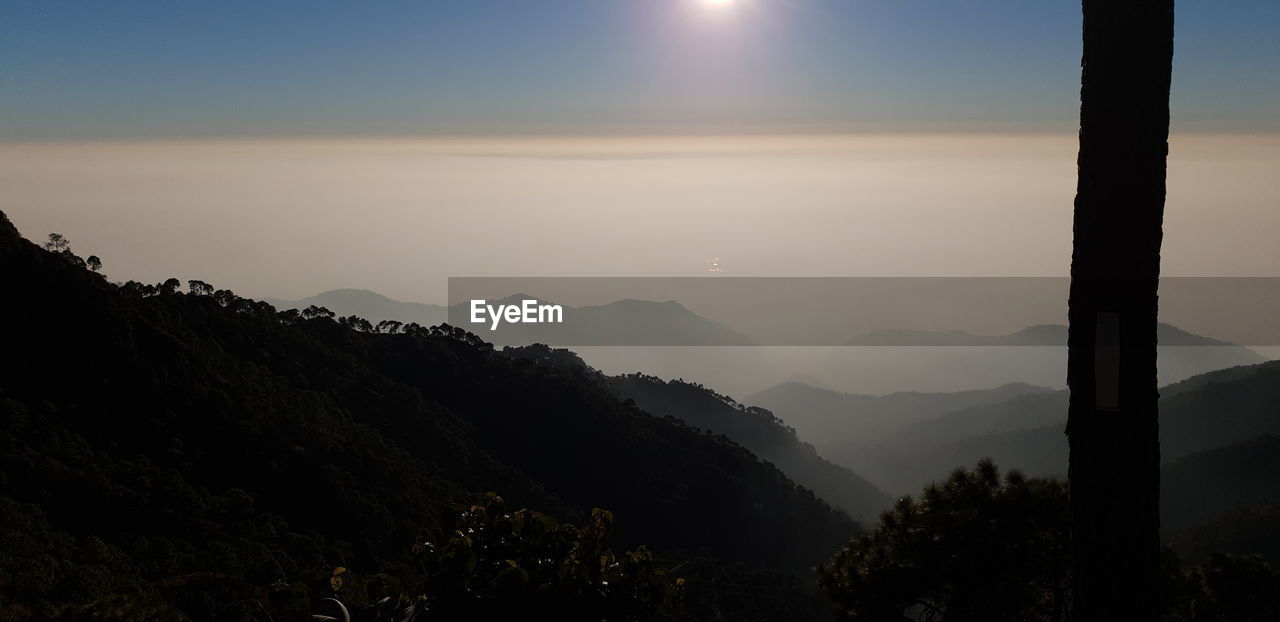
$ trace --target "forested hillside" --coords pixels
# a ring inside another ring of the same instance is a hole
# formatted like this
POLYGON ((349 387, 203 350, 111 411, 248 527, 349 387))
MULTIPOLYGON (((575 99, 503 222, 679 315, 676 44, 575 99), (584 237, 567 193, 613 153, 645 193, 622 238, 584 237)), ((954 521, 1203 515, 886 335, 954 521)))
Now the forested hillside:
MULTIPOLYGON (((1065 434, 1066 391, 1024 395, 1002 402, 978 406, 908 422, 868 442, 856 437, 833 438, 817 446, 824 456, 855 471, 894 495, 922 486, 942 473, 989 457, 1005 468, 1016 468, 1037 476, 1066 476, 1067 446, 1065 434)), ((1167 462, 1201 452, 1280 433, 1280 361, 1236 367, 1197 376, 1161 389, 1160 412, 1161 456, 1167 462)))
POLYGON ((1161 518, 1163 528, 1178 529, 1203 525, 1231 511, 1246 507, 1280 504, 1280 436, 1266 435, 1252 440, 1185 456, 1166 464, 1162 470, 1161 518))
POLYGON ((835 465, 818 455, 813 446, 799 441, 794 430, 763 408, 746 406, 702 386, 681 381, 667 381, 640 373, 606 379, 608 386, 623 399, 632 399, 643 409, 654 414, 674 416, 696 427, 726 436, 742 445, 760 457, 773 463, 795 481, 812 489, 822 498, 845 510, 864 524, 872 522, 892 504, 888 495, 846 468, 835 465))
POLYGON ((945 414, 965 409, 1002 403, 1020 396, 1052 393, 1051 389, 1019 383, 1010 383, 991 389, 931 393, 917 392, 902 392, 880 395, 842 393, 794 382, 780 384, 745 398, 746 403, 767 408, 796 430, 802 439, 822 445, 833 442, 879 443, 883 437, 915 422, 927 421, 945 414))
MULTIPOLYGON (((4 601, 34 610, 62 603, 86 603, 141 585, 218 584, 194 589, 196 604, 169 603, 200 619, 217 618, 215 602, 236 601, 300 582, 323 594, 337 567, 373 574, 410 568, 414 544, 447 540, 454 522, 448 504, 479 502, 487 490, 500 492, 508 507, 527 507, 579 523, 592 520, 591 507, 615 511, 609 529, 619 550, 644 544, 666 559, 720 559, 771 572, 801 572, 821 561, 859 529, 853 521, 735 443, 624 403, 585 373, 536 356, 504 355, 456 328, 376 327, 317 308, 284 312, 199 282, 113 285, 69 252, 49 252, 25 241, 0 214, 0 315, 6 328, 5 355, 0 363, 0 509, 11 528, 0 564, 4 601)), ((776 600, 780 591, 756 590, 776 600)))

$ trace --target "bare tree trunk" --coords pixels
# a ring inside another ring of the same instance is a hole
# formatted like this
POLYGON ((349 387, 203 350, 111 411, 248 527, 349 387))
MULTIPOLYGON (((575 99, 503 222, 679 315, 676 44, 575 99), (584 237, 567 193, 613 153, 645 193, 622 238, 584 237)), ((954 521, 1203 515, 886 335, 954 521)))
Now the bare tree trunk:
POLYGON ((1145 622, 1158 620, 1159 526, 1159 457, 1156 354, 1157 294, 1168 145, 1170 84, 1173 48, 1173 0, 1083 0, 1083 43, 1079 175, 1074 218, 1075 234, 1071 274, 1068 382, 1071 390, 1068 425, 1074 566, 1073 619, 1077 622, 1145 622))

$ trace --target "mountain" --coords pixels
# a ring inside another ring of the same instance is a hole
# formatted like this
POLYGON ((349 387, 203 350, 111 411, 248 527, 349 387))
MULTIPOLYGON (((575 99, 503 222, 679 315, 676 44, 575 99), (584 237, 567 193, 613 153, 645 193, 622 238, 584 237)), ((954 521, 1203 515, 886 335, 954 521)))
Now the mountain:
POLYGON ((820 453, 832 461, 856 471, 881 488, 895 495, 914 494, 929 483, 943 479, 949 472, 988 457, 1005 470, 1017 469, 1028 475, 1050 477, 1065 477, 1067 460, 1067 442, 1061 426, 997 432, 933 444, 844 443, 836 442, 820 446, 820 453))
POLYGON ((1280 505, 1271 504, 1256 506, 1243 506, 1226 512, 1208 523, 1190 528, 1165 530, 1162 536, 1168 546, 1174 549, 1184 562, 1201 563, 1219 552, 1233 555, 1244 556, 1260 555, 1273 566, 1280 565, 1280 512, 1280 505))
POLYGON ((788 425, 794 427, 801 438, 828 443, 846 440, 872 444, 905 425, 939 416, 948 412, 984 405, 997 404, 1022 395, 1044 394, 1053 390, 1020 383, 1010 383, 996 388, 947 393, 900 392, 882 396, 842 393, 788 381, 747 397, 745 402, 769 409, 788 425))
POLYGON ((912 445, 934 445, 952 443, 965 439, 988 436, 1044 427, 1061 427, 1068 404, 1069 395, 1066 390, 1021 395, 1006 401, 976 406, 943 414, 932 418, 907 424, 894 431, 880 441, 885 444, 899 446, 912 445))
MULTIPOLYGON (((1159 371, 1162 382, 1170 383, 1208 372, 1232 367, 1262 363, 1269 359, 1248 348, 1220 340, 1195 334, 1165 323, 1160 323, 1157 328, 1159 371)), ((1032 326, 1006 335, 978 335, 958 330, 938 331, 884 330, 863 334, 848 341, 845 345, 866 346, 931 346, 935 347, 952 346, 985 347, 993 348, 1020 347, 1060 348, 1064 371, 1068 328, 1064 325, 1047 324, 1032 326)))
MULTIPOLYGON (((818 445, 820 454, 860 474, 894 495, 914 490, 954 468, 970 464, 987 456, 1006 468, 1018 468, 1032 475, 1065 475, 1068 455, 1065 433, 1068 393, 1061 391, 1020 396, 1004 402, 979 406, 915 421, 873 440, 836 440, 818 445)), ((1280 432, 1280 361, 1211 372, 1161 389, 1160 426, 1162 457, 1166 462, 1280 432)))
POLYGON ((1258 365, 1242 365, 1197 375, 1172 384, 1167 385, 1160 388, 1161 399, 1166 399, 1212 385, 1246 379, 1255 376, 1259 369, 1258 365))
POLYGON ((1280 360, 1242 368, 1226 373, 1221 373, 1196 383, 1196 387, 1178 391, 1161 400, 1161 452, 1165 459, 1169 460, 1200 451, 1245 441, 1267 434, 1280 434, 1280 360))
POLYGON ((1164 528, 1177 529, 1204 524, 1228 512, 1242 507, 1280 504, 1280 436, 1269 434, 1251 440, 1184 456, 1167 463, 1162 470, 1161 487, 1162 492, 1161 521, 1164 528))
POLYGON ((928 331, 904 329, 888 329, 868 332, 848 340, 844 345, 855 346, 1066 346, 1066 326, 1058 325, 1041 325, 1032 327, 1008 335, 979 335, 960 330, 950 330, 928 331))
POLYGON ((860 530, 856 523, 736 443, 622 402, 590 375, 533 350, 498 351, 460 329, 439 328, 389 334, 356 331, 322 315, 309 317, 221 291, 203 295, 180 293, 176 279, 156 286, 132 283, 115 286, 66 257, 27 243, 0 213, 0 318, 6 331, 0 369, 0 517, 9 531, 0 558, 0 577, 6 577, 6 601, 43 609, 57 603, 84 603, 130 590, 185 590, 186 615, 201 620, 227 617, 211 605, 296 584, 318 595, 330 593, 335 566, 366 574, 410 572, 420 552, 456 537, 444 506, 482 501, 486 491, 497 491, 511 503, 582 522, 596 506, 617 512, 612 533, 620 546, 646 545, 667 560, 696 557, 781 573, 806 571, 860 530))
POLYGON ((327 308, 340 316, 356 316, 367 319, 375 323, 382 320, 394 320, 406 323, 417 323, 423 326, 434 326, 446 322, 448 318, 448 310, 445 306, 394 300, 372 291, 360 289, 336 289, 295 301, 279 300, 267 298, 263 300, 279 310, 296 309, 301 310, 311 306, 327 308))
POLYGON ((1065 474, 1066 442, 1063 433, 1067 400, 1066 391, 1043 391, 1020 395, 1006 401, 976 406, 905 424, 876 439, 850 442, 832 441, 821 446, 820 453, 834 461, 862 474, 890 492, 901 494, 918 489, 926 483, 983 458, 991 458, 1004 468, 1017 468, 1031 475, 1057 476, 1065 474))
POLYGON ((811 489, 821 497, 864 523, 872 522, 893 503, 888 495, 846 468, 834 465, 818 455, 813 446, 800 441, 794 431, 765 409, 745 406, 699 385, 680 381, 668 381, 640 374, 609 377, 606 384, 620 398, 633 400, 640 408, 659 416, 670 416, 715 434, 722 434, 778 467, 796 482, 811 489))
MULTIPOLYGON (((484 324, 471 323, 470 306, 459 303, 448 307, 394 300, 368 290, 339 289, 296 301, 263 299, 279 309, 303 309, 311 305, 327 308, 339 316, 353 315, 373 321, 389 320, 431 326, 447 322, 470 330, 488 342, 498 345, 526 345, 534 343, 561 345, 750 345, 752 340, 718 322, 701 317, 674 300, 656 301, 625 299, 604 304, 576 307, 561 304, 564 322, 560 323, 526 324, 501 323, 493 331, 487 319, 484 324)), ((539 300, 543 305, 555 302, 516 292, 497 300, 486 301, 488 305, 518 305, 525 299, 539 300)))

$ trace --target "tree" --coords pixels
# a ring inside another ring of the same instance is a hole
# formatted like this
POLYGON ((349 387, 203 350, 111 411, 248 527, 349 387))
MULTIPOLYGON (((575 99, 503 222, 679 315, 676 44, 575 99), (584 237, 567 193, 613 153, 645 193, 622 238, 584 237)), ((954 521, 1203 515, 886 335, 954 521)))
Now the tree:
MULTIPOLYGON (((904 497, 893 510, 883 514, 875 531, 856 538, 817 571, 820 585, 847 620, 874 621, 911 620, 935 622, 1057 622, 1073 616, 1069 486, 1052 479, 1025 478, 1013 471, 1001 479, 994 464, 984 461, 973 471, 956 470, 946 482, 929 486, 919 500, 904 497)), ((1159 589, 1150 605, 1163 622, 1273 622, 1280 613, 1280 576, 1260 558, 1214 554, 1197 566, 1184 568, 1172 550, 1162 548, 1157 568, 1159 589)))
POLYGON ((162 294, 173 294, 177 292, 181 285, 180 281, 176 278, 171 277, 158 286, 159 289, 162 294))
POLYGON ((215 291, 212 295, 214 302, 222 307, 227 307, 233 304, 239 297, 235 295, 233 291, 226 289, 215 291))
POLYGON ((215 288, 209 284, 199 280, 188 280, 189 294, 199 296, 210 295, 214 292, 215 288))
POLYGON ((1280 577, 1273 568, 1259 557, 1237 557, 1214 553, 1206 563, 1191 569, 1176 583, 1181 590, 1172 594, 1172 607, 1164 619, 1169 622, 1268 622, 1280 619, 1280 577))
POLYGON ((450 530, 437 542, 421 542, 414 546, 415 558, 424 575, 425 600, 432 606, 419 620, 502 619, 621 620, 660 620, 674 618, 679 613, 684 581, 668 575, 644 546, 616 554, 609 545, 614 518, 612 512, 596 508, 584 525, 564 524, 547 515, 525 509, 509 511, 501 497, 489 493, 486 505, 454 506, 449 511, 450 530))
POLYGON ((1058 481, 1026 478, 1012 471, 1002 480, 994 463, 983 461, 974 471, 956 470, 945 483, 928 486, 920 500, 903 497, 891 511, 883 513, 876 531, 859 536, 817 571, 821 587, 849 620, 881 621, 914 619, 953 622, 1007 622, 1062 621, 1067 614, 1070 580, 1068 496, 1065 484, 1058 481))
POLYGON ((61 233, 50 233, 48 236, 48 241, 45 243, 44 248, 52 252, 60 252, 70 250, 70 243, 61 233))
POLYGON ((1083 0, 1083 44, 1079 173, 1074 216, 1075 235, 1071 271, 1068 383, 1071 390, 1068 428, 1073 519, 1074 583, 1073 587, 1074 619, 1082 621, 1150 621, 1158 618, 1156 595, 1160 560, 1158 501, 1159 475, 1156 356, 1157 292, 1165 190, 1173 27, 1173 0, 1083 0))
POLYGON ((95 255, 91 255, 86 259, 86 264, 89 269, 94 272, 100 272, 102 265, 100 258, 95 255))
POLYGON ((301 316, 305 319, 325 318, 330 319, 334 318, 336 314, 332 311, 324 307, 320 307, 315 305, 311 305, 301 311, 301 316))
POLYGON ((368 320, 354 315, 339 317, 338 320, 339 324, 347 328, 362 332, 374 332, 374 326, 368 320))
POLYGON ((81 268, 87 268, 88 266, 85 260, 74 253, 69 248, 61 251, 58 254, 71 264, 81 268))

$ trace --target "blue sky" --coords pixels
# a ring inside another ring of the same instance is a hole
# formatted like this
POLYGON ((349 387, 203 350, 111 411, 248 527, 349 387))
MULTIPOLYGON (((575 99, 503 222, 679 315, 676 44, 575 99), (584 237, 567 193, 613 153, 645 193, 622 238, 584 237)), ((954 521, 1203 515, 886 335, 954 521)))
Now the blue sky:
MULTIPOLYGON (((1035 0, 732 0, 728 7, 711 7, 703 0, 489 0, 341 2, 197 1, 23 2, 0 0, 0 139, 126 138, 159 136, 715 132, 815 130, 1071 130, 1076 124, 1080 42, 1079 3, 1035 0)), ((1175 130, 1270 131, 1280 129, 1280 3, 1273 0, 1182 1, 1178 9, 1173 108, 1175 130)))

